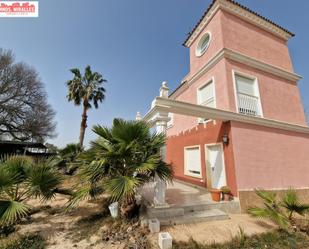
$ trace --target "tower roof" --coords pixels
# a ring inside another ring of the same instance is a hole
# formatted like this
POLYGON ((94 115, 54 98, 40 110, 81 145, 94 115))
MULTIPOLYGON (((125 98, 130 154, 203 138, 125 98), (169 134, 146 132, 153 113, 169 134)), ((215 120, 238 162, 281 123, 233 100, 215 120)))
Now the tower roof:
POLYGON ((222 9, 227 11, 260 27, 265 30, 270 32, 286 40, 296 35, 288 30, 277 24, 271 20, 261 15, 245 6, 244 6, 233 0, 213 0, 212 2, 191 32, 189 32, 187 37, 183 44, 184 46, 188 47, 196 37, 197 35, 210 20, 217 11, 217 10, 222 9))

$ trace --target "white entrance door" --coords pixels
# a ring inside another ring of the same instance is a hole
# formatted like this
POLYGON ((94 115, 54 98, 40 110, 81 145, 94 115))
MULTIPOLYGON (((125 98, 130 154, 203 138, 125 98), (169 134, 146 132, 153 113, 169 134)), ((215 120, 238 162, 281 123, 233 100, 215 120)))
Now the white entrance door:
POLYGON ((223 148, 222 144, 217 144, 213 145, 206 145, 206 154, 207 152, 206 158, 207 162, 206 164, 208 168, 207 170, 208 174, 210 174, 208 177, 208 182, 210 179, 211 185, 211 187, 214 188, 218 189, 226 185, 226 178, 224 161, 224 157, 223 148))

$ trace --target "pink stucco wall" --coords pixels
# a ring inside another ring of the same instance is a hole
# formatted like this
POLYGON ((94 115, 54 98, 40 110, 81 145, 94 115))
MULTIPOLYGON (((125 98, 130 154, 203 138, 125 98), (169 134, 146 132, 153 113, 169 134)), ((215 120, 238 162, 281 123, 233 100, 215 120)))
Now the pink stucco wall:
MULTIPOLYGON (((259 89, 263 113, 264 118, 272 119, 306 126, 307 125, 299 89, 296 82, 289 81, 279 77, 248 66, 243 64, 232 61, 227 58, 225 67, 226 71, 229 96, 234 95, 233 76, 232 72, 233 70, 237 72, 244 73, 257 78, 259 89)), ((230 108, 236 111, 235 102, 235 98, 232 98, 230 108)))
POLYGON ((197 38, 194 41, 190 47, 190 71, 188 76, 193 75, 198 71, 215 55, 224 47, 223 44, 222 30, 221 19, 222 15, 222 11, 218 11, 212 19, 197 38), (209 46, 207 50, 202 56, 198 57, 196 55, 196 49, 200 40, 200 39, 206 32, 210 32, 211 36, 211 38, 209 46))
MULTIPOLYGON (((194 82, 180 95, 175 99, 177 100, 186 102, 194 104, 197 104, 197 93, 198 89, 209 82, 213 77, 215 85, 215 91, 217 108, 222 109, 230 110, 230 102, 233 96, 229 96, 226 81, 227 83, 227 76, 224 72, 226 71, 226 65, 224 60, 221 60, 216 66, 211 69, 200 78, 194 82)), ((180 132, 194 127, 198 124, 198 119, 194 117, 185 116, 174 114, 173 121, 174 124, 172 128, 168 129, 168 136, 172 135, 176 135, 180 132)))
POLYGON ((238 191, 245 190, 251 190, 258 187, 268 189, 280 189, 292 187, 297 188, 304 188, 309 186, 309 134, 304 134, 293 132, 235 122, 231 122, 231 131, 233 142, 234 159, 238 191))
POLYGON ((285 69, 289 71, 293 72, 293 68, 288 49, 286 42, 282 39, 254 25, 243 20, 238 17, 224 11, 220 15, 220 20, 222 25, 221 29, 223 40, 223 46, 232 50, 237 51, 246 55, 265 62, 272 65, 285 69))
MULTIPOLYGON (((222 59, 218 64, 207 72, 200 78, 194 82, 181 94, 175 99, 177 100, 197 104, 197 92, 199 88, 214 78, 215 90, 216 107, 220 109, 228 110, 236 112, 236 102, 234 85, 233 80, 233 71, 249 75, 257 78, 258 82, 262 108, 264 118, 272 119, 306 126, 307 125, 301 98, 297 83, 289 81, 279 77, 228 59, 222 59)), ((174 115, 174 125, 168 131, 168 136, 172 135, 176 135, 182 131, 193 128, 197 125, 197 118, 175 114, 174 115)))
POLYGON ((219 10, 190 46, 190 71, 188 76, 193 75, 200 69, 215 55, 223 48, 227 48, 233 50, 275 66, 286 70, 292 72, 294 71, 286 41, 252 24, 247 22, 240 18, 222 10, 219 10), (196 49, 201 38, 206 32, 210 32, 211 36, 211 41, 207 51, 202 56, 198 57, 196 55, 196 49))

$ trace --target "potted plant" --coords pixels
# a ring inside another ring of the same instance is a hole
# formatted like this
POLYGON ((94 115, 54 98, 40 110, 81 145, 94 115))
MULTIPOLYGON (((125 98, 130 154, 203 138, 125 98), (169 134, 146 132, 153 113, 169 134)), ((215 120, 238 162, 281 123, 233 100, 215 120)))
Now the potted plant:
POLYGON ((222 196, 222 200, 226 201, 230 201, 232 196, 231 191, 231 190, 228 186, 225 186, 221 187, 222 196))
POLYGON ((210 189, 211 196, 213 201, 218 202, 220 202, 221 196, 221 190, 219 189, 210 189))

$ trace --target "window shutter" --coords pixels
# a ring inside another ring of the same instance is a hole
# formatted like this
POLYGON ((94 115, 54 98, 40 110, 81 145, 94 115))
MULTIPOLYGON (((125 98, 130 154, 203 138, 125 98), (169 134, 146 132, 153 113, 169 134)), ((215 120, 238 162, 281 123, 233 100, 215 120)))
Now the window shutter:
POLYGON ((256 95, 254 87, 254 80, 237 75, 236 76, 237 91, 240 93, 253 96, 257 96, 256 95))
POLYGON ((185 161, 186 171, 190 174, 200 175, 201 173, 201 164, 200 151, 199 147, 194 147, 192 148, 186 148, 185 151, 185 161))
POLYGON ((214 86, 213 82, 210 82, 210 83, 204 86, 203 88, 199 89, 198 94, 198 104, 210 107, 215 107, 214 96, 214 86))

